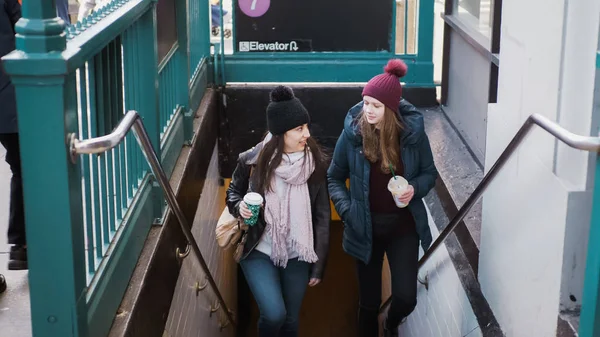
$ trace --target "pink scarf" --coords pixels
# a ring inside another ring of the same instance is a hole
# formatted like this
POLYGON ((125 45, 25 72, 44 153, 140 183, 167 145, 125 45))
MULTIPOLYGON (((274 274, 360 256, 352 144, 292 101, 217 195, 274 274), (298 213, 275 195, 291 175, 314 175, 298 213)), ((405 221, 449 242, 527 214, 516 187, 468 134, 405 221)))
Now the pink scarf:
POLYGON ((265 212, 266 230, 272 241, 271 259, 276 266, 286 267, 288 259, 287 243, 288 237, 291 239, 292 247, 299 255, 299 260, 311 263, 318 261, 317 255, 314 250, 313 229, 311 205, 307 181, 315 170, 312 154, 308 152, 302 158, 293 163, 290 162, 288 157, 284 155, 281 163, 274 172, 276 176, 271 183, 271 191, 265 192, 265 212), (277 195, 276 178, 284 180, 285 189, 282 196, 277 195))

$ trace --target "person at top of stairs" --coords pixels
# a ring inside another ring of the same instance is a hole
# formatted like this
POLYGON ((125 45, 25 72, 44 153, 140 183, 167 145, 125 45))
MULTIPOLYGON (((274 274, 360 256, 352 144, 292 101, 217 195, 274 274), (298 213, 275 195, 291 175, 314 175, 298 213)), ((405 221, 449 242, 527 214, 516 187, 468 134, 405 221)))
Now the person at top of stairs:
POLYGON ((71 19, 69 13, 69 5, 68 0, 56 0, 56 4, 57 14, 65 23, 67 27, 71 25, 71 19))
POLYGON ((261 143, 240 155, 227 192, 227 205, 233 216, 242 218, 250 226, 242 239, 244 243, 240 264, 246 280, 259 308, 258 337, 298 336, 299 314, 307 286, 316 286, 322 280, 329 249, 331 211, 326 178, 327 163, 320 147, 310 135, 308 127, 310 120, 308 112, 289 87, 279 86, 271 92, 271 101, 267 108, 267 124, 269 132, 261 143))
POLYGON ((343 250, 355 258, 358 271, 359 293, 359 336, 364 337, 378 336, 378 314, 381 303, 383 254, 387 255, 391 273, 392 301, 384 327, 384 336, 397 336, 397 326, 415 309, 417 298, 417 280, 419 241, 425 251, 432 241, 426 210, 422 199, 434 186, 437 175, 429 142, 424 130, 423 116, 415 107, 402 98, 402 87, 399 79, 406 74, 407 66, 401 59, 389 60, 384 73, 371 78, 362 92, 363 100, 350 109, 345 119, 344 128, 336 144, 332 162, 328 170, 329 191, 336 210, 344 223, 343 250), (345 183, 350 178, 350 191, 345 183))
POLYGON ((105 6, 112 1, 110 0, 80 0, 80 5, 78 13, 78 21, 81 21, 91 13, 92 11, 105 6))
MULTIPOLYGON (((10 203, 8 231, 8 243, 12 245, 10 249, 8 266, 8 270, 23 270, 28 268, 24 211, 19 138, 17 123, 17 112, 15 88, 12 83, 10 77, 3 71, 0 63, 0 142, 6 150, 5 160, 9 165, 12 173, 10 193, 10 203)), ((0 0, 0 58, 16 49, 15 40, 15 25, 21 17, 21 6, 17 0, 0 0)))

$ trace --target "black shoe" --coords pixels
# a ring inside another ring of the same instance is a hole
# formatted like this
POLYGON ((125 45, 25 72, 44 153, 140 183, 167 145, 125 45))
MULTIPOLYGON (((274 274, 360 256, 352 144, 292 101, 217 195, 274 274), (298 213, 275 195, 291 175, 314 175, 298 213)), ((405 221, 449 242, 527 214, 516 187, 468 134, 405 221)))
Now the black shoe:
POLYGON ((27 248, 23 245, 15 245, 10 248, 8 267, 9 270, 27 270, 28 268, 27 252, 27 248))
POLYGON ((4 277, 1 273, 0 276, 0 294, 6 291, 7 287, 7 285, 4 277))
POLYGON ((387 325, 387 318, 384 322, 383 326, 384 330, 384 337, 397 337, 399 336, 398 332, 398 328, 389 328, 387 325))

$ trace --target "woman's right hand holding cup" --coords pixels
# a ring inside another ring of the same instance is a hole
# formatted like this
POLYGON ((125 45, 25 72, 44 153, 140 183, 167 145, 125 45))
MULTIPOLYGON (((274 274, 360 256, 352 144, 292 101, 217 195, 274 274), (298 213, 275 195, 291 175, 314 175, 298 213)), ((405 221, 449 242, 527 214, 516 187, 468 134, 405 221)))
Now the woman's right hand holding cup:
POLYGON ((260 194, 253 192, 249 192, 244 196, 243 201, 243 205, 244 213, 242 213, 242 203, 240 203, 240 214, 244 219, 244 221, 247 225, 252 226, 258 221, 258 217, 261 205, 263 204, 264 199, 260 194))
POLYGON ((252 217, 252 213, 244 201, 241 201, 239 205, 239 210, 240 216, 245 219, 250 219, 248 218, 252 217))

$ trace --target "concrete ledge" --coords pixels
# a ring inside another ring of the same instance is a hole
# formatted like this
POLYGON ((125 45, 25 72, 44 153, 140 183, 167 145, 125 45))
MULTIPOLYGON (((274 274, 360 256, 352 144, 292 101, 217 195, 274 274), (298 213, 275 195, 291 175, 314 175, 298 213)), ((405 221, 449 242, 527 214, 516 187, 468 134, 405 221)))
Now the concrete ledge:
POLYGON ((572 314, 562 314, 558 316, 557 331, 556 337, 577 337, 579 328, 579 313, 572 314))
MULTIPOLYGON (((471 194, 483 177, 483 172, 466 146, 439 107, 435 109, 423 109, 426 130, 431 144, 435 163, 439 173, 439 177, 433 190, 425 199, 437 229, 441 232, 448 224, 471 194)), ((479 248, 479 236, 481 225, 481 202, 479 202, 446 240, 445 245, 451 260, 483 335, 487 337, 503 336, 502 330, 481 290, 478 280, 479 248)))
MULTIPOLYGON (((459 134, 449 121, 441 108, 436 109, 423 109, 425 120, 425 126, 431 145, 437 169, 442 183, 437 186, 438 192, 445 190, 449 198, 442 198, 446 205, 451 219, 463 205, 483 178, 483 170, 459 134)), ((464 222, 475 245, 479 250, 481 221, 481 201, 478 201, 465 218, 464 222)))

